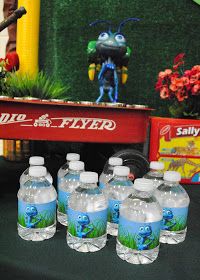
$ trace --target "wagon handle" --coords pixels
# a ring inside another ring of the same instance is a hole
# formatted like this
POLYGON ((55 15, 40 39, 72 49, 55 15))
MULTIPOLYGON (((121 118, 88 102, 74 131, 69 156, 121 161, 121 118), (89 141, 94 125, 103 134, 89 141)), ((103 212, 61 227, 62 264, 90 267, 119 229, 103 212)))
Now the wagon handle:
POLYGON ((24 7, 20 7, 20 8, 16 10, 7 18, 0 23, 0 32, 2 31, 6 28, 11 24, 18 20, 20 18, 25 14, 27 13, 26 9, 24 7))

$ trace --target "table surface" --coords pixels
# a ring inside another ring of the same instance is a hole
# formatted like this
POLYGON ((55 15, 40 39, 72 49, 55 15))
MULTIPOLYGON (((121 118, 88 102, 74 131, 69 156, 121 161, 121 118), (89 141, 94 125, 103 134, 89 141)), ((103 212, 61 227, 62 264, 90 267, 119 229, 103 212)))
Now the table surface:
POLYGON ((0 161, 0 179, 1 183, 0 196, 0 269, 1 279, 15 279, 26 280, 30 279, 75 280, 111 279, 115 280, 128 279, 144 279, 189 280, 197 280, 200 276, 200 224, 199 220, 200 206, 200 186, 196 185, 190 186, 185 186, 191 200, 188 221, 188 232, 185 242, 177 245, 171 245, 161 244, 160 249, 159 257, 154 263, 147 265, 132 265, 120 259, 117 255, 115 249, 115 245, 116 241, 114 237, 109 237, 106 247, 100 251, 95 253, 80 253, 70 249, 67 245, 66 240, 66 227, 57 224, 57 231, 54 237, 48 240, 41 242, 24 241, 18 236, 16 227, 17 215, 17 200, 16 195, 18 186, 17 179, 23 167, 21 164, 16 165, 8 164, 5 170, 0 161))

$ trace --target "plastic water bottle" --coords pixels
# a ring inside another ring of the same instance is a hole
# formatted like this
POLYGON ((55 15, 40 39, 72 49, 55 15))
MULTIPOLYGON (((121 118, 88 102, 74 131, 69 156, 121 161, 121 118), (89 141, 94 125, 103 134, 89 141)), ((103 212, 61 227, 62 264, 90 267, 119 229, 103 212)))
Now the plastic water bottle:
POLYGON ((80 159, 80 155, 76 153, 68 153, 66 156, 66 158, 67 162, 63 165, 61 167, 58 171, 57 176, 57 185, 58 187, 61 179, 61 178, 65 176, 68 171, 69 166, 69 162, 72 161, 79 161, 80 159))
POLYGON ((119 215, 120 205, 125 198, 126 198, 132 193, 133 189, 133 185, 132 181, 129 180, 128 176, 130 172, 130 168, 125 166, 115 166, 114 169, 114 177, 109 181, 104 190, 103 190, 107 197, 109 206, 108 207, 107 229, 107 233, 111 235, 117 236, 118 230, 119 215))
POLYGON ((67 174, 62 178, 58 187, 58 201, 57 218, 60 223, 66 226, 67 226, 68 222, 67 220, 67 216, 68 200, 70 195, 80 184, 80 173, 84 171, 84 162, 80 161, 72 161, 70 162, 69 163, 69 169, 67 174))
MULTIPOLYGON (((29 165, 32 166, 43 166, 44 164, 44 157, 38 156, 33 156, 29 158, 29 165)), ((22 185, 27 181, 29 180, 29 168, 27 168, 22 174, 20 177, 20 185, 22 185)), ((53 179, 49 172, 47 171, 46 179, 52 184, 53 183, 53 179)))
POLYGON ((26 240, 40 241, 51 238, 55 234, 56 230, 56 200, 57 196, 56 191, 52 184, 46 179, 47 171, 45 167, 41 166, 35 166, 29 168, 29 180, 24 183, 20 188, 18 192, 18 233, 20 237, 26 240))
POLYGON ((162 221, 162 209, 159 203, 153 195, 154 188, 152 180, 140 178, 135 180, 134 185, 134 190, 132 194, 121 204, 120 211, 119 228, 116 248, 118 256, 122 259, 130 263, 135 264, 146 264, 151 263, 157 258, 159 251, 159 242, 160 232, 162 221))
POLYGON ((108 203, 106 197, 103 193, 101 189, 97 186, 98 178, 98 174, 94 172, 83 172, 80 175, 81 186, 77 188, 75 192, 71 194, 68 204, 68 220, 67 243, 70 248, 74 249, 80 252, 93 252, 97 251, 101 249, 106 245, 107 237, 106 231, 107 221, 107 213, 108 203))
POLYGON ((108 161, 108 166, 106 163, 106 167, 105 165, 104 169, 99 178, 99 186, 102 190, 108 182, 113 176, 113 172, 114 166, 120 166, 124 163, 123 162, 122 158, 114 157, 110 157, 108 161))
POLYGON ((165 243, 172 244, 176 244, 185 240, 187 228, 187 222, 188 208, 190 201, 188 194, 185 190, 179 183, 181 179, 181 176, 179 172, 171 171, 166 171, 164 174, 164 182, 155 190, 155 195, 160 204, 163 209, 163 220, 161 234, 160 238, 160 242, 165 243))
POLYGON ((157 188, 161 183, 162 185, 163 180, 164 170, 164 163, 162 162, 157 161, 154 161, 150 162, 150 171, 142 177, 144 178, 152 180, 154 184, 154 188, 157 188))

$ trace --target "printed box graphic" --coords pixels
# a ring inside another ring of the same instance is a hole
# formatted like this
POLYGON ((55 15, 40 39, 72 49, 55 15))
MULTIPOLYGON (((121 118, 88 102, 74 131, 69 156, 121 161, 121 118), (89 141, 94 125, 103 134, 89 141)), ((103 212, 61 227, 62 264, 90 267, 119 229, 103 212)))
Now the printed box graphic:
POLYGON ((200 120, 181 119, 161 118, 156 117, 152 117, 151 120, 150 147, 149 160, 158 160, 164 162, 165 166, 165 170, 172 170, 180 172, 182 177, 181 183, 188 183, 200 184, 200 120))

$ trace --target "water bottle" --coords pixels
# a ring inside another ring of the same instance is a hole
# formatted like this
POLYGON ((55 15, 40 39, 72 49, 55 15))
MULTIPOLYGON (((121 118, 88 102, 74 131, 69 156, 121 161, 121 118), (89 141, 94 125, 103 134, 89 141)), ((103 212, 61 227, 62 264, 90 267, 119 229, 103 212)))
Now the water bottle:
POLYGON ((40 241, 51 238, 55 234, 56 230, 56 200, 57 196, 56 191, 52 184, 46 179, 47 171, 45 167, 41 166, 31 166, 29 169, 29 180, 24 183, 20 188, 17 195, 18 197, 18 233, 20 237, 26 240, 40 241))
MULTIPOLYGON (((44 157, 38 156, 33 156, 29 158, 29 165, 32 166, 43 166, 44 164, 44 157)), ((27 168, 22 174, 20 177, 20 185, 22 185, 27 181, 29 180, 29 168, 27 168)), ((51 184, 53 183, 53 179, 49 172, 47 172, 46 178, 51 184)))
POLYGON ((114 172, 114 177, 108 182, 104 190, 103 190, 106 195, 108 199, 108 207, 107 228, 107 233, 114 236, 117 236, 118 230, 119 215, 120 205, 125 198, 126 198, 132 193, 133 189, 133 185, 132 181, 129 180, 128 176, 130 172, 130 168, 125 166, 115 166, 114 169, 113 174, 114 172))
POLYGON ((58 201, 57 218, 60 223, 66 226, 67 226, 68 222, 67 220, 67 216, 68 200, 70 195, 80 184, 80 173, 84 171, 84 162, 80 161, 72 161, 70 162, 69 163, 69 168, 68 172, 62 179, 58 187, 58 201))
POLYGON ((162 162, 157 161, 154 161, 150 162, 150 171, 142 177, 144 178, 152 180, 154 184, 154 188, 156 189, 161 183, 162 185, 163 180, 164 170, 164 163, 162 162))
POLYGON ((188 208, 190 200, 188 195, 184 188, 179 184, 181 177, 180 173, 175 171, 166 171, 164 174, 164 182, 155 190, 155 195, 161 206, 163 210, 163 219, 160 240, 160 242, 165 243, 172 244, 176 244, 185 240, 187 228, 187 222, 188 208))
POLYGON ((76 153, 68 153, 66 156, 66 158, 67 162, 63 165, 61 167, 58 171, 57 176, 57 185, 58 187, 61 179, 61 178, 65 176, 68 171, 69 166, 69 162, 72 161, 79 161, 80 159, 80 155, 76 153))
POLYGON ((121 166, 123 162, 122 158, 114 157, 110 157, 108 161, 108 166, 106 163, 106 167, 105 165, 104 169, 99 178, 99 186, 102 190, 108 182, 113 176, 113 172, 114 166, 121 166))
POLYGON ((98 178, 98 174, 94 172, 82 172, 80 176, 81 185, 71 195, 69 199, 68 206, 68 222, 67 239, 67 243, 69 247, 76 250, 80 252, 93 252, 97 251, 101 249, 106 245, 107 237, 106 231, 107 221, 107 213, 108 203, 106 197, 103 193, 101 189, 97 186, 98 178))
POLYGON ((130 263, 135 264, 146 264, 151 263, 157 258, 159 251, 159 242, 160 232, 162 221, 162 209, 159 203, 153 195, 154 188, 152 180, 141 178, 135 180, 134 185, 134 190, 132 194, 122 202, 120 209, 119 227, 117 241, 116 250, 118 255, 121 259, 125 260, 130 263))

